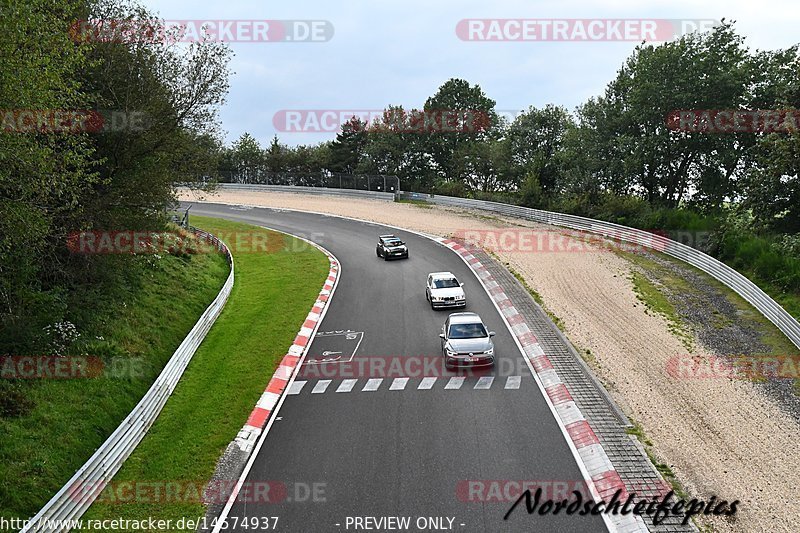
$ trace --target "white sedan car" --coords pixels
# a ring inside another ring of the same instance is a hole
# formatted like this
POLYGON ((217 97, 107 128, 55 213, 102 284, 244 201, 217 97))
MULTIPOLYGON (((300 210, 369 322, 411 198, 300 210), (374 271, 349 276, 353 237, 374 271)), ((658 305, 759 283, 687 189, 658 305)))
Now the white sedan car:
POLYGON ((426 299, 430 302, 432 309, 443 308, 454 308, 465 307, 466 301, 463 286, 451 272, 436 272, 428 275, 426 286, 426 299))

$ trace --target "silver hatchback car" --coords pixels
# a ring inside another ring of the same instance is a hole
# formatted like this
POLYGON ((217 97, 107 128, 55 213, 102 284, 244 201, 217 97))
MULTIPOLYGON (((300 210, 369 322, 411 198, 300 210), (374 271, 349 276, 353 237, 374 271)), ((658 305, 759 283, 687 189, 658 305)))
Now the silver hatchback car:
POLYGON ((493 366, 495 361, 494 347, 492 339, 496 332, 488 331, 478 314, 469 312, 463 312, 450 314, 443 326, 440 336, 442 348, 442 353, 447 368, 460 367, 493 366))

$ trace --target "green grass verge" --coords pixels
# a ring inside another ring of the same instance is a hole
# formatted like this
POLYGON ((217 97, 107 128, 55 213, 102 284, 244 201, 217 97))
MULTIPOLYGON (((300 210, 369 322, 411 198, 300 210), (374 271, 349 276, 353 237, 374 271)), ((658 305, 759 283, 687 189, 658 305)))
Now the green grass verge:
POLYGON ((160 259, 155 256, 106 256, 102 263, 111 276, 104 281, 71 294, 67 318, 77 325, 81 337, 66 354, 99 357, 106 363, 112 360, 132 363, 116 367, 133 370, 114 378, 98 377, 91 379, 47 379, 7 381, 2 386, 13 382, 31 408, 19 416, 0 416, 0 499, 0 516, 7 518, 28 518, 38 511, 108 437, 146 392, 174 351, 221 288, 229 272, 227 261, 220 254, 199 254, 182 258, 164 253, 160 259))
MULTIPOLYGON (((729 287, 697 268, 665 254, 651 251, 663 259, 693 271, 722 294, 732 304, 736 307, 739 316, 757 329, 761 335, 761 341, 769 347, 770 351, 764 355, 774 356, 799 353, 797 347, 773 324, 750 304, 729 287)), ((686 293, 698 292, 687 280, 677 275, 646 256, 621 251, 617 253, 632 262, 655 273, 661 282, 686 293)), ((732 319, 719 315, 714 317, 718 327, 723 327, 732 319)))
MULTIPOLYGON (((270 253, 234 253, 236 280, 233 291, 222 313, 199 349, 158 419, 115 478, 113 482, 195 482, 199 488, 210 480, 219 457, 244 424, 275 369, 292 343, 328 274, 329 262, 323 253, 301 241, 244 224, 194 216, 191 223, 212 233, 225 234, 256 231, 267 235, 266 239, 287 239, 284 249, 270 253)), ((84 516, 88 519, 146 519, 151 516, 163 519, 199 518, 205 511, 203 505, 192 501, 174 501, 114 503, 114 493, 107 493, 84 516)))
MULTIPOLYGON (((690 352, 693 351, 693 336, 679 317, 673 305, 664 294, 659 287, 639 272, 633 271, 631 276, 631 280, 633 284, 634 291, 637 297, 646 307, 646 313, 653 312, 662 315, 667 321, 670 332, 678 338, 690 352)), ((670 276, 670 282, 681 280, 676 276, 670 276)))

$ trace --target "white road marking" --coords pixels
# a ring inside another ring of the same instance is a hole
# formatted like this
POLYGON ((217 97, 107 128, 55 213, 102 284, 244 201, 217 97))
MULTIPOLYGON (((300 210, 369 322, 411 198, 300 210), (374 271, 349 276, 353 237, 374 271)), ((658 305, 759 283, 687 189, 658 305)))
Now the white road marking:
POLYGON ((314 394, 324 393, 330 384, 332 380, 319 380, 313 388, 311 393, 314 394))
POLYGON ((293 381, 290 385, 287 391, 287 395, 295 395, 300 394, 304 386, 308 382, 304 381, 293 381))
MULTIPOLYGON (((473 388, 477 390, 489 390, 494 385, 495 376, 483 376, 478 379, 473 388)), ((334 392, 341 393, 348 393, 353 391, 359 379, 343 379, 334 392)), ((466 378, 462 376, 450 377, 444 388, 446 390, 458 390, 462 388, 466 378)), ((409 377, 393 378, 389 390, 395 391, 408 389, 409 377)), ((379 390, 384 378, 368 379, 361 391, 371 392, 379 390)), ((504 386, 505 390, 515 390, 521 387, 521 376, 508 376, 504 386)), ((308 381, 294 381, 289 386, 286 392, 287 395, 299 395, 308 381)), ((325 393, 333 380, 318 380, 310 393, 317 394, 325 393)), ((431 390, 437 381, 437 377, 424 377, 416 388, 420 390, 431 390)))
POLYGON ((403 378, 395 378, 390 386, 389 390, 404 390, 408 382, 409 378, 405 377, 403 378))
POLYGON ((451 390, 460 389, 466 377, 451 377, 449 381, 445 387, 445 390, 451 390))
POLYGON ((484 376, 479 378, 478 382, 475 384, 474 389, 479 389, 483 390, 490 389, 494 379, 494 377, 488 376, 484 376))
POLYGON ((357 379, 344 379, 339 386, 336 391, 337 393, 342 392, 350 392, 353 388, 357 381, 357 379))
POLYGON ((384 378, 373 378, 368 380, 362 391, 377 391, 380 386, 384 378))
POLYGON ((427 378, 423 378, 419 386, 418 387, 419 390, 430 390, 433 386, 435 383, 437 379, 436 377, 425 377, 427 378))

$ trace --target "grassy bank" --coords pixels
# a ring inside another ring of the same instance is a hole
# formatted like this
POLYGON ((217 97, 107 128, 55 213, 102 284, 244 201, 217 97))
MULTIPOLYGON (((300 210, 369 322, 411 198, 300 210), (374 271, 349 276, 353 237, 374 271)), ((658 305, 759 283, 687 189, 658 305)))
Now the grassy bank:
POLYGON ((116 273, 101 283, 84 286, 70 294, 67 317, 81 335, 66 351, 66 355, 87 356, 103 364, 104 372, 96 377, 72 379, 0 379, 0 395, 13 396, 14 411, 7 409, 0 416, 0 500, 0 516, 26 518, 35 514, 93 453, 131 410, 148 389, 174 351, 222 286, 229 272, 225 258, 218 254, 201 254, 178 256, 163 253, 159 255, 107 257, 103 268, 116 273))
MULTIPOLYGON (((703 301, 707 295, 672 269, 665 266, 665 262, 694 273, 733 306, 734 314, 727 314, 708 301, 708 315, 711 319, 711 327, 721 330, 737 322, 755 330, 758 340, 765 348, 757 353, 747 354, 752 357, 771 358, 797 355, 798 351, 791 341, 771 322, 738 294, 722 283, 696 268, 664 254, 653 252, 662 262, 660 263, 642 254, 617 251, 618 255, 631 262, 635 267, 632 272, 631 279, 638 298, 646 305, 647 309, 665 317, 673 334, 683 342, 689 352, 694 350, 694 336, 691 332, 691 326, 682 319, 676 309, 676 303, 690 301, 703 301), (682 294, 680 299, 675 298, 675 293, 682 294)), ((794 379, 793 391, 800 396, 800 379, 794 379)), ((758 382, 765 378, 752 378, 758 382)))
MULTIPOLYGON (((192 216, 192 223, 213 233, 258 232, 270 243, 278 239, 285 243, 278 249, 269 245, 270 253, 234 253, 236 282, 228 303, 194 358, 155 424, 115 478, 113 483, 190 482, 201 488, 210 478, 220 455, 238 433, 302 324, 327 276, 330 264, 324 254, 303 242, 243 224, 192 216)), ((184 494, 171 500, 146 498, 126 504, 114 503, 114 493, 109 492, 87 512, 86 518, 117 518, 142 519, 150 516, 165 519, 198 518, 204 514, 204 506, 184 494)))

